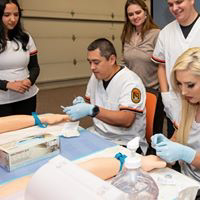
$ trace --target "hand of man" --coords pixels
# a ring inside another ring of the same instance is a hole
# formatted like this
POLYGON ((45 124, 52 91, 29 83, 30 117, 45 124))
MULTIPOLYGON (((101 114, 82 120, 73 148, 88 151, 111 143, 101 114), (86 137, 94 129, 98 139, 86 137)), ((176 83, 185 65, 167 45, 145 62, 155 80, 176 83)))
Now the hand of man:
POLYGON ((85 103, 85 101, 83 97, 79 96, 75 98, 72 103, 74 104, 72 105, 75 105, 79 103, 85 103))
POLYGON ((185 145, 180 144, 175 142, 173 142, 165 137, 164 135, 160 134, 156 134, 151 138, 152 140, 152 147, 156 149, 156 154, 161 158, 167 162, 170 163, 180 160, 182 160, 188 163, 190 163, 194 160, 196 153, 196 151, 189 147, 185 145))
POLYGON ((78 120, 84 117, 89 116, 93 114, 93 111, 94 105, 86 103, 79 103, 77 104, 69 107, 65 107, 63 111, 64 112, 68 115, 69 115, 70 119, 74 121, 77 120, 78 120))

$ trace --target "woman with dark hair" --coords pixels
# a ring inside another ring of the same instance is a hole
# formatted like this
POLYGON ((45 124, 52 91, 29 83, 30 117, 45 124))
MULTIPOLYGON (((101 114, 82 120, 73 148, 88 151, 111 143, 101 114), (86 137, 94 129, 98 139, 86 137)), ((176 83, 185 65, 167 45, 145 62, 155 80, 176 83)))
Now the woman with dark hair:
POLYGON ((18 0, 1 0, 0 3, 0 116, 6 116, 16 114, 30 114, 36 110, 36 94, 38 93, 38 89, 35 84, 35 82, 39 74, 40 70, 38 63, 37 56, 37 50, 33 40, 31 36, 23 30, 20 20, 21 20, 21 9, 17 1, 18 0))
MULTIPOLYGON (((157 73, 158 68, 157 64, 151 61, 152 54, 160 31, 157 25, 153 21, 151 17, 147 6, 143 0, 127 0, 125 7, 125 22, 121 36, 123 56, 123 61, 126 66, 137 74, 142 80, 145 86, 145 87, 153 89, 159 91, 159 85, 157 73)), ((154 132, 162 132, 163 127, 164 115, 163 106, 161 98, 160 93, 158 93, 157 106, 155 115, 154 132)))
POLYGON ((139 75, 143 82, 146 87, 157 89, 159 88, 159 85, 157 75, 157 65, 151 61, 151 58, 155 45, 159 32, 160 31, 158 27, 153 21, 149 13, 147 5, 145 4, 143 0, 127 0, 125 7, 125 22, 121 36, 123 55, 126 66, 139 75))

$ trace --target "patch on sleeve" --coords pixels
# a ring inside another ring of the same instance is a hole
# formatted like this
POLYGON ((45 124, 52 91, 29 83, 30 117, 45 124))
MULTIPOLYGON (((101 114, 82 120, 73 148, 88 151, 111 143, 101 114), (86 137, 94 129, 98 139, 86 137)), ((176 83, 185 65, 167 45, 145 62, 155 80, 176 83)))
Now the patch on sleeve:
POLYGON ((139 103, 141 100, 141 93, 139 89, 137 88, 133 88, 131 94, 132 92, 131 97, 131 98, 134 103, 139 103))

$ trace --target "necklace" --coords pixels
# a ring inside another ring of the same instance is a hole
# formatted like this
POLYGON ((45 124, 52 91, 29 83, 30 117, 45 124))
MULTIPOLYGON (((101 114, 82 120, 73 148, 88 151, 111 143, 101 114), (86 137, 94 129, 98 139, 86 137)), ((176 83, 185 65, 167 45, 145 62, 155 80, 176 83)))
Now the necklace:
POLYGON ((140 39, 140 32, 136 32, 136 30, 132 36, 132 40, 131 38, 133 46, 137 46, 138 43, 140 39))

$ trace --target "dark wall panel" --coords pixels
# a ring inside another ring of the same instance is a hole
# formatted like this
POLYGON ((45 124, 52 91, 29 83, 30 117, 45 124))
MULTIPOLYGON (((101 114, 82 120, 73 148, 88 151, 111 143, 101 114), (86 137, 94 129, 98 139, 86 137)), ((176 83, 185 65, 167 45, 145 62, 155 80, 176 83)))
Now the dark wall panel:
MULTIPOLYGON (((151 4, 152 6, 152 12, 153 18, 157 25, 159 25, 160 28, 162 28, 167 24, 173 20, 174 18, 171 14, 168 9, 167 0, 152 0, 151 4)), ((200 0, 196 0, 196 7, 199 12, 200 12, 200 0)))

